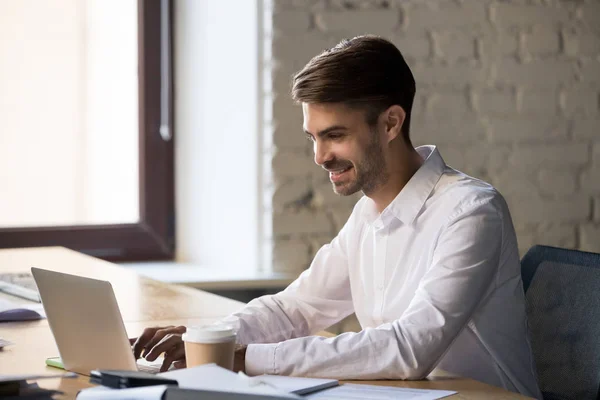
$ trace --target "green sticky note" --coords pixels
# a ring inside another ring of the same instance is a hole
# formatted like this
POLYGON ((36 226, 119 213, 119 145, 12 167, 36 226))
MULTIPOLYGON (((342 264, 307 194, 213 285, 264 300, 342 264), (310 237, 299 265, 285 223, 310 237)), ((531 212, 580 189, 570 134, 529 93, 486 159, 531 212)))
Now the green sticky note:
POLYGON ((64 369, 64 367, 62 361, 60 357, 52 357, 46 359, 46 365, 57 368, 64 369))

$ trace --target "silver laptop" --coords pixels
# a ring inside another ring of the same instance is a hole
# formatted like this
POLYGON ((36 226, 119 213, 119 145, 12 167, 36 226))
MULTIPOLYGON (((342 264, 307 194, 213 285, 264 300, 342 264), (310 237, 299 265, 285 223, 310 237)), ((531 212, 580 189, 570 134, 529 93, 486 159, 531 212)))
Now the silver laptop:
POLYGON ((90 371, 100 369, 131 370, 142 370, 146 372, 158 372, 162 361, 158 359, 151 364, 143 359, 136 363, 116 299, 110 282, 31 267, 31 271, 37 285, 50 328, 54 337, 65 369, 90 376, 90 371))

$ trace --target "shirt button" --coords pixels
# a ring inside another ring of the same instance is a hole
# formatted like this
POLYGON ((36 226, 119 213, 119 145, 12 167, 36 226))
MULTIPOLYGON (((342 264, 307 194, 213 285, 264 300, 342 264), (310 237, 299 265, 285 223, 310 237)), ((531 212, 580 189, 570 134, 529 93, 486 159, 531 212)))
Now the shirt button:
POLYGON ((378 289, 382 291, 384 289, 384 285, 382 284, 381 283, 378 287, 378 289))

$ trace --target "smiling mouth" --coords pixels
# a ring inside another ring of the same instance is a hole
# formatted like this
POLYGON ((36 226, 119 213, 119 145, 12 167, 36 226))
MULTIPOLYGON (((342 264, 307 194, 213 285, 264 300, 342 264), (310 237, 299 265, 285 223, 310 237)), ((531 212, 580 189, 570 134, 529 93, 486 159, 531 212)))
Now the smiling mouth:
POLYGON ((329 175, 330 181, 336 185, 341 184, 345 179, 345 174, 348 172, 353 169, 353 165, 343 169, 332 171, 334 170, 329 170, 329 175))
POLYGON ((348 167, 343 169, 332 171, 331 170, 329 171, 330 175, 334 176, 338 176, 344 173, 345 172, 349 171, 352 167, 353 166, 348 166, 348 167))

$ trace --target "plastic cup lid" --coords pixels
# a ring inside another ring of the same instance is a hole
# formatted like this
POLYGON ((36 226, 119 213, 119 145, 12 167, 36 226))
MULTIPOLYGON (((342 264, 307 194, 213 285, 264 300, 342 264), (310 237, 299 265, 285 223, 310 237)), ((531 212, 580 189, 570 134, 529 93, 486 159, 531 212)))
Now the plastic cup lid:
POLYGON ((182 336, 183 341, 202 343, 213 343, 229 341, 236 337, 236 332, 231 326, 225 325, 207 325, 205 326, 195 326, 187 327, 186 331, 182 336))

